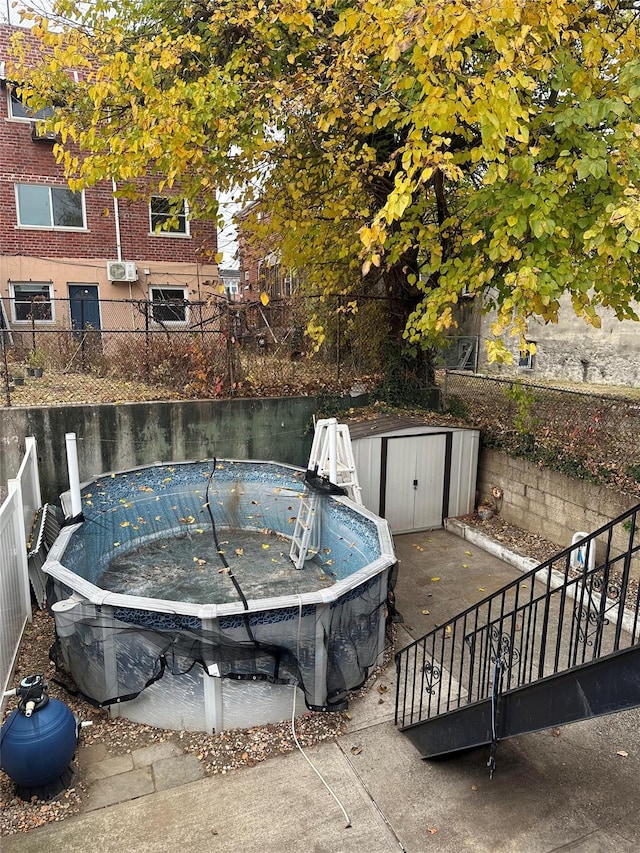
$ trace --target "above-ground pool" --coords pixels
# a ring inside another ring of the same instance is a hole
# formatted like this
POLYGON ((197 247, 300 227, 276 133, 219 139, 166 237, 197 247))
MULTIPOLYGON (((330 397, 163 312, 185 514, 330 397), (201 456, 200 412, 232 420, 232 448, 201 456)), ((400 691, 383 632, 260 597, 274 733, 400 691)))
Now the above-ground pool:
POLYGON ((200 462, 157 464, 123 472, 105 474, 81 487, 82 520, 62 528, 43 567, 49 578, 49 600, 55 620, 59 658, 87 699, 136 721, 169 728, 207 731, 250 726, 290 717, 295 695, 300 707, 328 710, 342 708, 349 692, 360 686, 383 654, 389 572, 396 560, 387 523, 345 497, 309 494, 302 470, 271 462, 212 460, 200 462), (302 568, 297 569, 289 555, 301 503, 308 508, 314 528, 314 546, 302 568))

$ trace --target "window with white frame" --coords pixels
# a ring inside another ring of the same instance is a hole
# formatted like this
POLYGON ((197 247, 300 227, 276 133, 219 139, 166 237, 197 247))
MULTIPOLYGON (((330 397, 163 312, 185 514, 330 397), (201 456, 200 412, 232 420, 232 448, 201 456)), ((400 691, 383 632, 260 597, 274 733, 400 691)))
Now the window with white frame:
POLYGON ((150 221, 151 233, 157 236, 189 236, 188 208, 186 200, 159 196, 152 196, 150 202, 150 221))
POLYGON ((151 287, 150 292, 152 307, 152 317, 154 321, 164 324, 186 324, 188 320, 188 301, 186 288, 165 286, 163 287, 151 287))
POLYGON ((45 120, 54 114, 54 107, 48 106, 36 111, 33 110, 26 105, 23 100, 19 90, 13 86, 8 86, 8 91, 11 96, 7 98, 8 106, 8 115, 10 119, 24 121, 45 120))
POLYGON ((48 282, 11 282, 11 291, 12 319, 14 323, 52 322, 54 318, 52 295, 52 284, 48 282))
POLYGON ((70 229, 71 230, 86 230, 86 220, 83 192, 74 192, 67 187, 30 184, 15 184, 18 225, 26 227, 70 229))

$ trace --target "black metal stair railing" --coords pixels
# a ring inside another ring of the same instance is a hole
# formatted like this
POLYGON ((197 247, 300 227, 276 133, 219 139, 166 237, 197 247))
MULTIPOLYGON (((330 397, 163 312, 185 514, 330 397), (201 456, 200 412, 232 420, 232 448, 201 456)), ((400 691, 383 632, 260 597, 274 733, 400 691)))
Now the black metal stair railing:
POLYGON ((495 702, 496 696, 573 669, 640 644, 640 599, 632 578, 640 576, 640 504, 499 590, 398 652, 395 657, 397 674, 395 721, 402 730, 484 700, 495 702))

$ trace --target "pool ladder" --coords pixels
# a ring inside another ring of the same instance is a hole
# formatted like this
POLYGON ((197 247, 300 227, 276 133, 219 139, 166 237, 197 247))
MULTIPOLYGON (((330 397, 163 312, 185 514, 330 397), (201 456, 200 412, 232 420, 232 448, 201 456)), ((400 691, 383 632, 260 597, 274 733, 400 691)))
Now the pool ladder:
MULTIPOLYGON (((338 423, 336 419, 320 419, 316 423, 313 443, 309 459, 308 470, 344 489, 348 497, 356 503, 362 505, 361 490, 356 469, 348 426, 338 423)), ((300 499, 300 504, 291 544, 290 557, 297 569, 302 569, 306 560, 315 555, 320 548, 320 517, 317 511, 321 495, 307 487, 300 499)))

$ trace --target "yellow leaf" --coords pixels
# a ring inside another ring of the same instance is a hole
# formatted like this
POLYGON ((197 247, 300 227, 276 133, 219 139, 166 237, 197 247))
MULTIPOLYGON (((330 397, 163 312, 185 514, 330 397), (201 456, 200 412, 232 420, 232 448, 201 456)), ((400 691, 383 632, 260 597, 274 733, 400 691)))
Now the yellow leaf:
POLYGON ((431 580, 432 582, 436 582, 440 580, 440 578, 438 577, 432 577, 431 580))
POLYGON ((477 589, 479 589, 479 591, 484 592, 485 590, 486 589, 481 587, 477 589))
POLYGON ((429 615, 430 613, 431 612, 427 609, 424 609, 420 612, 424 615, 429 615))
POLYGON ((262 305, 266 307, 270 301, 269 297, 267 293, 263 291, 260 295, 260 301, 262 305))
POLYGON ((268 549, 270 547, 269 544, 263 543, 261 547, 263 548, 261 549, 268 549))
POLYGON ((465 554, 469 556, 472 556, 472 552, 468 550, 464 552, 466 553, 465 554))

